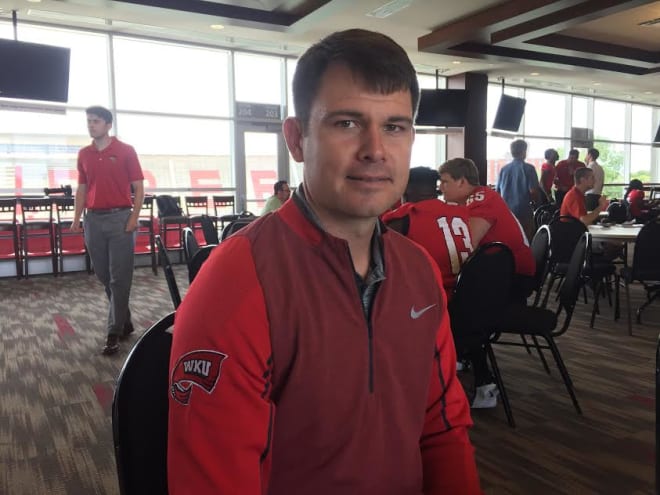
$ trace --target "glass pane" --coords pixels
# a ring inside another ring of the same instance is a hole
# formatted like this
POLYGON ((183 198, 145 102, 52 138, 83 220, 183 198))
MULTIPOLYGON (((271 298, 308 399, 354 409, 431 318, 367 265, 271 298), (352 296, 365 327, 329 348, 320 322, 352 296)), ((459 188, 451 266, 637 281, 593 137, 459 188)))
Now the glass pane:
POLYGON ((117 108, 123 110, 137 110, 155 112, 225 116, 229 116, 228 67, 228 55, 225 51, 124 38, 114 38, 114 45, 116 97, 117 108))
POLYGON ((440 89, 446 89, 446 77, 440 77, 436 84, 436 77, 433 75, 421 74, 417 74, 418 82, 420 89, 436 89, 436 87, 440 89))
MULTIPOLYGON (((110 106, 109 76, 108 39, 106 35, 97 34, 25 25, 21 25, 18 31, 18 40, 71 48, 68 105, 81 106, 85 107, 95 104, 110 106)), ((7 31, 3 30, 0 35, 4 37, 13 38, 13 32, 8 36, 4 36, 7 31)))
POLYGON ((281 58, 243 53, 236 53, 234 58, 235 70, 235 93, 237 101, 260 103, 281 104, 281 81, 280 68, 281 58))
POLYGON ((234 187, 233 169, 230 151, 230 122, 218 120, 136 115, 120 113, 117 118, 120 139, 134 146, 139 156, 145 176, 145 185, 146 189, 163 188, 173 188, 208 187, 212 190, 222 187, 234 187))
POLYGON ((273 185, 277 180, 278 153, 277 134, 261 132, 244 132, 245 146, 245 156, 246 178, 248 209, 257 215, 265 205, 265 200, 273 194, 273 185))
POLYGON ((496 184, 500 169, 505 165, 511 161, 510 147, 511 139, 502 137, 488 136, 487 141, 487 184, 496 184))
POLYGON ((655 130, 652 125, 652 107, 649 106, 633 105, 632 110, 631 141, 636 142, 644 143, 653 141, 655 130))
POLYGON ((527 101, 525 108, 524 131, 525 135, 548 136, 564 137, 570 134, 565 130, 566 95, 527 90, 524 95, 527 101), (547 110, 552 108, 552 112, 547 110))
POLYGON ((560 157, 564 157, 568 155, 570 143, 568 140, 560 139, 545 139, 527 138, 524 140, 528 143, 527 157, 525 161, 534 165, 540 178, 542 165, 545 161, 545 151, 550 148, 554 149, 558 152, 560 157))
MULTIPOLYGON (((624 144, 599 142, 594 142, 594 147, 599 150, 600 154, 597 162, 602 165, 605 172, 605 184, 618 183, 625 183, 624 162, 624 144)), ((607 195, 609 199, 622 197, 622 186, 609 186, 604 188, 603 194, 607 195)))
POLYGON ((624 141, 625 137, 625 103, 621 103, 612 101, 596 99, 594 103, 594 138, 619 141, 624 141))
POLYGON ((287 106, 287 116, 295 116, 295 111, 293 101, 292 84, 295 71, 297 64, 297 60, 293 59, 287 59, 286 63, 287 65, 287 99, 288 97, 287 106))
POLYGON ((588 125, 588 98, 580 97, 572 96, 572 127, 577 127, 586 128, 588 125))
POLYGON ((631 145, 631 160, 630 179, 640 179, 644 184, 651 182, 652 168, 652 148, 649 146, 631 145))
POLYGON ((423 166, 437 169, 444 160, 445 152, 445 144, 446 140, 444 135, 425 134, 417 134, 412 149, 412 153, 410 165, 412 167, 423 166))

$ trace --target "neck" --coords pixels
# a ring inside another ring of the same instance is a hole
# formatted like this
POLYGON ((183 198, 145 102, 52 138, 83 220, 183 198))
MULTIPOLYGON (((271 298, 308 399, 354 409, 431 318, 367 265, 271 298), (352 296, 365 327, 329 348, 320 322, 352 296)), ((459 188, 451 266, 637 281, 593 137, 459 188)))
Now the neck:
POLYGON ((96 139, 95 137, 93 140, 94 144, 97 149, 101 150, 105 148, 110 144, 111 140, 111 139, 107 134, 96 139))

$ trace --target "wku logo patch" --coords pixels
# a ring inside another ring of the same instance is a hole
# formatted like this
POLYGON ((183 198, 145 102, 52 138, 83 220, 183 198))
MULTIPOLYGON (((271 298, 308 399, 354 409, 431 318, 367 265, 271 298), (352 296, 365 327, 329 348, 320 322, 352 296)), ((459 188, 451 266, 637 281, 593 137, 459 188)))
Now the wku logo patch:
POLYGON ((204 351, 200 350, 190 352, 182 356, 178 361, 172 373, 170 393, 173 399, 183 405, 188 405, 194 386, 202 388, 206 393, 211 394, 215 387, 219 378, 222 364, 228 355, 215 351, 204 351))

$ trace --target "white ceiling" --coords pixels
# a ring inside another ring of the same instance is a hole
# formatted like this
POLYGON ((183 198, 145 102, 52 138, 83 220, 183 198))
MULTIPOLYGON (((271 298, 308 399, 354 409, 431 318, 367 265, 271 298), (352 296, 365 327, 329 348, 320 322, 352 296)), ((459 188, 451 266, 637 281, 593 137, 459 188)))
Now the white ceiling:
MULTIPOLYGON (((489 7, 505 3, 505 0, 395 0, 403 9, 383 19, 366 15, 390 1, 384 0, 331 0, 289 27, 253 23, 192 13, 135 5, 107 0, 0 0, 0 19, 11 19, 11 10, 17 10, 19 31, 22 22, 54 24, 199 43, 216 46, 231 47, 269 53, 298 55, 309 45, 325 35, 336 30, 354 27, 376 30, 388 34, 406 49, 420 72, 433 73, 438 70, 445 76, 471 71, 485 72, 493 82, 504 77, 507 84, 527 86, 660 105, 660 73, 638 76, 573 67, 557 68, 537 63, 482 60, 419 52, 416 47, 418 38, 444 25, 489 7), (226 27, 221 30, 211 30, 210 24, 221 24, 226 27)), ((269 11, 302 2, 280 0, 209 0, 214 2, 269 11)), ((647 6, 648 15, 660 16, 660 1, 647 6)), ((654 36, 660 36, 660 28, 650 28, 654 36)), ((620 33, 625 34, 625 25, 620 33)))

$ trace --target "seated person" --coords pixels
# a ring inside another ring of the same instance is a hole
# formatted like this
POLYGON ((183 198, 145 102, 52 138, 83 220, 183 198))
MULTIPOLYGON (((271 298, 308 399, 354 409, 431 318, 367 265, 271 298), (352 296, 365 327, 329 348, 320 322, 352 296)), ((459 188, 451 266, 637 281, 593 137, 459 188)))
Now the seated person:
POLYGON ((262 216, 270 212, 277 210, 290 196, 291 192, 287 181, 283 180, 278 180, 274 185, 274 194, 267 200, 265 205, 260 214, 262 216))
POLYGON ((473 252, 469 227, 469 214, 464 206, 450 205, 438 199, 437 183, 439 178, 438 171, 425 167, 410 168, 408 184, 403 197, 404 203, 396 210, 385 213, 382 217, 383 222, 389 227, 401 233, 425 248, 438 265, 442 274, 443 285, 449 301, 456 283, 456 278, 464 261, 473 252))
MULTIPOLYGON (((514 286, 512 290, 512 300, 524 303, 526 298, 531 293, 534 284, 535 262, 527 239, 520 224, 499 194, 488 187, 479 185, 478 171, 473 161, 465 158, 454 158, 444 163, 439 169, 441 190, 447 202, 466 206, 470 216, 469 225, 472 236, 472 246, 477 246, 496 241, 502 242, 510 248, 515 260, 514 286)), ((472 408, 485 408, 496 407, 498 390, 487 364, 486 353, 482 346, 469 348, 463 356, 472 362, 475 376, 476 394, 472 404, 472 408)))
POLYGON ((575 171, 574 179, 576 183, 565 196, 561 205, 560 216, 571 216, 580 220, 587 226, 591 225, 598 219, 600 212, 606 209, 608 203, 605 196, 601 195, 598 200, 598 204, 593 211, 587 212, 585 200, 585 192, 592 188, 595 180, 593 170, 586 168, 580 168, 575 171))
POLYGON ((649 210, 644 200, 644 196, 643 183, 637 179, 630 180, 630 182, 623 199, 628 203, 631 217, 637 222, 644 223, 650 219, 649 210))

